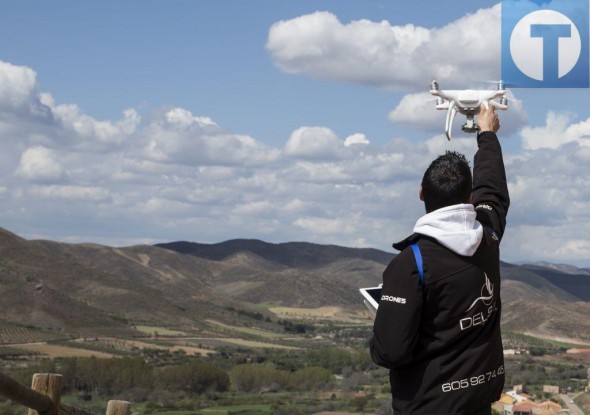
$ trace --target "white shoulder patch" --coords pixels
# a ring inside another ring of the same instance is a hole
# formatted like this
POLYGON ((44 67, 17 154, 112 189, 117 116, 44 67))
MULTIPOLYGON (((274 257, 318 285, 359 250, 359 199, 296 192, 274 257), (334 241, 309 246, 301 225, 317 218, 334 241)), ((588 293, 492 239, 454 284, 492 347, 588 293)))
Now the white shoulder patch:
POLYGON ((476 211, 478 209, 485 209, 491 211, 494 209, 489 205, 487 204, 480 204, 475 207, 476 211))

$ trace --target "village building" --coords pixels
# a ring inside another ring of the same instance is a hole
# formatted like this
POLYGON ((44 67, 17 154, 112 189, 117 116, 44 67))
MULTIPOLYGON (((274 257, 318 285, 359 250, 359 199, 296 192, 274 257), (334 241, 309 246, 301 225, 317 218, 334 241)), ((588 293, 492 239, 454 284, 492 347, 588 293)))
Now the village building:
MULTIPOLYGON (((502 394, 500 400, 493 405, 493 409, 502 415, 563 415, 563 409, 561 405, 555 402, 548 400, 540 402, 536 402, 527 394, 520 392, 524 389, 523 385, 516 385, 513 389, 505 394, 502 394)), ((549 393, 559 392, 559 387, 552 385, 544 385, 544 391, 549 393)))

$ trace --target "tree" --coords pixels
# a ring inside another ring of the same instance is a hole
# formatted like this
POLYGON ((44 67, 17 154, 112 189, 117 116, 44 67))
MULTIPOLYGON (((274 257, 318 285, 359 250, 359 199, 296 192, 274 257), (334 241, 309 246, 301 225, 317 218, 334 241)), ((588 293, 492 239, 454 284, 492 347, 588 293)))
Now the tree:
POLYGON ((134 388, 151 389, 153 385, 153 368, 149 365, 140 357, 126 357, 119 359, 98 359, 93 357, 89 359, 84 359, 79 361, 79 371, 77 384, 85 390, 92 391, 103 396, 109 396, 123 392, 134 388))
POLYGON ((232 387, 239 392, 259 392, 264 390, 271 391, 275 391, 286 388, 288 381, 288 372, 280 371, 270 366, 264 365, 240 364, 235 366, 230 372, 230 378, 232 387))
POLYGON ((292 389, 303 390, 312 390, 325 388, 332 382, 332 373, 327 369, 315 366, 313 367, 307 367, 298 370, 291 375, 290 384, 292 389))
POLYGON ((322 349, 313 349, 309 351, 306 357, 309 365, 322 367, 328 369, 334 373, 341 374, 344 368, 353 366, 353 359, 351 353, 345 350, 334 348, 324 348, 322 349))
POLYGON ((164 389, 171 391, 183 391, 199 395, 208 391, 215 391, 222 392, 228 390, 229 386, 229 377, 226 372, 209 363, 195 361, 182 365, 172 366, 159 369, 157 373, 158 384, 164 389))

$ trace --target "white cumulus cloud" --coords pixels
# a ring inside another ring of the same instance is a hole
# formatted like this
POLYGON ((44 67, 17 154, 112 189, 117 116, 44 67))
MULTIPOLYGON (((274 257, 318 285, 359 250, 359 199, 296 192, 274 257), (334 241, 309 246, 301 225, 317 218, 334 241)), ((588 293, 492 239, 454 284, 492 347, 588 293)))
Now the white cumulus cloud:
POLYGON ((28 108, 31 103, 34 102, 36 91, 36 72, 27 67, 13 65, 9 63, 0 61, 0 106, 3 110, 28 108))
POLYGON ((408 88, 424 88, 434 78, 450 85, 463 84, 469 80, 499 79, 500 71, 500 4, 465 16, 440 28, 426 28, 409 24, 401 26, 392 25, 387 21, 374 22, 365 19, 343 23, 331 12, 317 12, 277 22, 270 28, 266 47, 276 65, 285 72, 324 79, 363 83, 381 87, 408 88), (485 35, 480 31, 485 27, 485 35))
POLYGON ((388 117, 390 121, 415 128, 428 131, 444 129, 444 123, 447 112, 442 110, 435 110, 435 99, 427 92, 419 92, 403 96, 398 105, 390 112, 388 117))
POLYGON ((220 164, 233 165, 238 164, 257 165, 275 162, 280 152, 267 146, 250 136, 231 133, 224 130, 208 117, 195 116, 187 110, 179 108, 174 108, 150 118, 139 135, 139 149, 136 156, 163 163, 191 165, 213 165, 220 164))
POLYGON ((524 127, 521 133, 523 146, 525 149, 534 150, 544 148, 550 148, 555 149, 567 143, 574 142, 586 143, 586 139, 590 136, 590 117, 585 120, 572 124, 575 115, 551 111, 547 113, 545 125, 537 127, 531 126, 524 127))
POLYGON ((355 133, 345 138, 344 143, 344 145, 348 147, 351 146, 359 144, 365 145, 370 144, 370 142, 366 136, 365 134, 359 133, 355 133))
POLYGON ((64 176, 64 171, 55 154, 52 150, 40 146, 27 149, 21 156, 19 164, 14 174, 26 180, 42 182, 50 182, 59 180, 64 176))
POLYGON ((344 144, 331 129, 324 127, 300 127, 292 133, 289 139, 285 145, 285 152, 287 155, 304 159, 335 159, 339 157, 339 153, 344 144))
POLYGON ((121 145, 130 135, 134 133, 141 120, 141 118, 135 109, 131 108, 127 109, 123 112, 123 119, 115 122, 110 121, 98 120, 86 114, 76 104, 56 104, 54 99, 49 93, 43 93, 39 95, 40 102, 46 107, 50 109, 52 115, 55 120, 65 131, 71 137, 76 137, 70 140, 69 144, 77 146, 81 148, 93 151, 104 149, 114 145, 121 145))

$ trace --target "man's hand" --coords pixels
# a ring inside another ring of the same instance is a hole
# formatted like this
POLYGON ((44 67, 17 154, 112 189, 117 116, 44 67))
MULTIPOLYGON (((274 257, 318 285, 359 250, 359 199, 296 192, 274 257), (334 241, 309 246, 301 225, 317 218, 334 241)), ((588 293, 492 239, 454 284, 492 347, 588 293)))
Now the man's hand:
POLYGON ((480 132, 491 131, 495 133, 499 130, 500 124, 498 116, 495 112, 495 107, 489 104, 487 109, 482 103, 479 114, 477 118, 477 123, 480 132))

